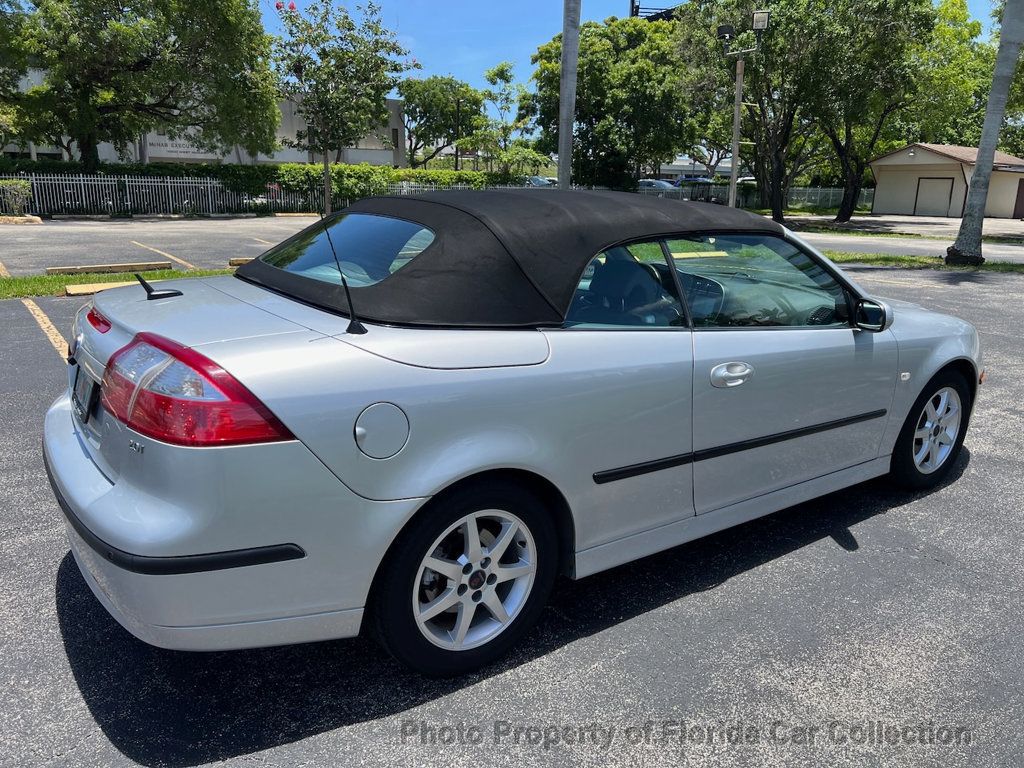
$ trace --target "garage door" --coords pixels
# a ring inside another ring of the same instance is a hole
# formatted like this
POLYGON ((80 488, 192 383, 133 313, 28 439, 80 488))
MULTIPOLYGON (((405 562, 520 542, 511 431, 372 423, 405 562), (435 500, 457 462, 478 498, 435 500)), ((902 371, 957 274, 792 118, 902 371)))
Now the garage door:
POLYGON ((948 216, 953 182, 953 178, 919 178, 918 183, 917 196, 914 214, 924 216, 948 216))

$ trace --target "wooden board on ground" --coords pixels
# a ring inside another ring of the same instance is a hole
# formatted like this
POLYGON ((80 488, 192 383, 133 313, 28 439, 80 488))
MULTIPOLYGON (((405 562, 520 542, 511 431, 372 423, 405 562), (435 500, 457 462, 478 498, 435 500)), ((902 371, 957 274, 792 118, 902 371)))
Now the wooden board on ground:
POLYGON ((113 264, 82 265, 55 267, 47 267, 45 271, 46 275, 65 274, 100 273, 141 272, 147 271, 168 270, 173 268, 171 261, 151 261, 149 262, 137 262, 113 264))

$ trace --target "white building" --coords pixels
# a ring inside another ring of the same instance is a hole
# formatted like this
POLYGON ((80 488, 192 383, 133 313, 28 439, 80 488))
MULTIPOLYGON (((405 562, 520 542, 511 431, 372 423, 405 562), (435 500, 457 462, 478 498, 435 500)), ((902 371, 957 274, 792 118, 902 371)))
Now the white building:
MULTIPOLYGON (((961 217, 976 161, 977 148, 952 145, 916 143, 874 159, 870 164, 876 183, 872 213, 930 216, 961 217)), ((986 216, 1005 218, 1024 218, 1024 159, 996 151, 987 200, 986 216)))
MULTIPOLYGON (((183 139, 172 140, 160 133, 149 133, 128 147, 125 155, 120 157, 114 146, 102 142, 98 148, 100 160, 109 163, 128 162, 177 162, 253 164, 295 162, 302 163, 323 161, 321 155, 285 146, 283 142, 295 138, 297 131, 304 127, 291 102, 280 102, 281 120, 276 134, 282 148, 269 155, 259 154, 253 157, 238 146, 225 154, 198 149, 183 139)), ((340 162, 406 167, 406 145, 401 100, 388 99, 388 124, 370 132, 353 146, 342 150, 340 162)), ((7 157, 27 157, 31 159, 72 159, 61 148, 30 143, 25 146, 9 144, 0 148, 0 154, 7 157)), ((32 70, 22 83, 22 89, 43 83, 43 71, 32 70)))

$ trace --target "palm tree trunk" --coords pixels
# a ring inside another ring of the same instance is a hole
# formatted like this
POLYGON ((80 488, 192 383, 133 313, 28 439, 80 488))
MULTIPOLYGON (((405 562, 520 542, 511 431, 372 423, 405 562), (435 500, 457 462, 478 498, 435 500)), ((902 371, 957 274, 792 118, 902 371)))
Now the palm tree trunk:
POLYGON ((1004 6, 995 68, 973 175, 968 192, 960 229, 955 243, 947 249, 946 264, 980 265, 985 261, 982 252, 982 229, 994 156, 1003 120, 1011 83, 1017 67, 1018 58, 1024 36, 1024 0, 1007 0, 1004 6))

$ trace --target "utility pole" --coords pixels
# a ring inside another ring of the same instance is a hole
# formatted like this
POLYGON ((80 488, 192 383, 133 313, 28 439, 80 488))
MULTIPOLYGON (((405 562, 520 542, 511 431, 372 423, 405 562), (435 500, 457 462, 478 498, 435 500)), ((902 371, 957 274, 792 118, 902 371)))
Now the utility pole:
POLYGON ((737 207, 737 190, 739 170, 740 144, 740 136, 744 67, 744 59, 741 54, 737 59, 736 65, 732 144, 731 149, 732 157, 728 201, 729 207, 737 207))
POLYGON ((756 37, 756 44, 752 47, 730 52, 730 42, 736 38, 736 31, 732 25, 720 25, 717 30, 717 38, 723 42, 723 52, 726 57, 736 57, 735 95, 734 100, 731 169, 728 202, 729 207, 737 207, 737 191, 740 160, 740 136, 741 128, 744 67, 745 67, 744 54, 757 52, 762 34, 768 27, 769 11, 753 11, 751 25, 756 37))
POLYGON ((579 31, 581 11, 581 0, 564 0, 559 109, 558 158, 558 183, 560 189, 569 189, 571 184, 573 133, 579 49, 579 31))
POLYGON ((454 170, 459 171, 459 147, 458 142, 460 138, 460 131, 461 121, 460 112, 461 98, 456 98, 455 105, 455 141, 454 170))

